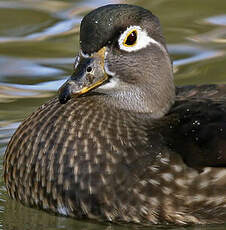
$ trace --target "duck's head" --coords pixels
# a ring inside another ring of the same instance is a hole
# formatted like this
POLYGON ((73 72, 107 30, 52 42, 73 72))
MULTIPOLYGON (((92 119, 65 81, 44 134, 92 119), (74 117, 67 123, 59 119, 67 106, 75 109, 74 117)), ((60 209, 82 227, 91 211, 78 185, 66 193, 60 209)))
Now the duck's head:
POLYGON ((174 101, 175 94, 171 62, 161 30, 159 20, 149 11, 137 6, 122 4, 116 4, 101 7, 91 12, 82 19, 80 31, 80 43, 81 49, 75 61, 75 67, 74 72, 68 81, 59 89, 59 99, 61 103, 65 103, 74 96, 78 96, 91 91, 102 94, 108 104, 124 109, 144 113, 151 113, 153 117, 161 117, 167 112, 174 101))

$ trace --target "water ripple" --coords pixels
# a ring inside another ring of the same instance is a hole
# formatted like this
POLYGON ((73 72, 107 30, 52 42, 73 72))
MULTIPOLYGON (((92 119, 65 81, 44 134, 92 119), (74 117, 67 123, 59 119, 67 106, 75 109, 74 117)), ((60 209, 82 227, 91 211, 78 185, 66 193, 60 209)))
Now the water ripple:
POLYGON ((217 25, 226 26, 226 14, 222 15, 219 15, 207 18, 208 19, 204 19, 204 21, 208 23, 217 25))
MULTIPOLYGON (((32 10, 47 12, 48 18, 45 20, 49 19, 48 20, 53 22, 54 23, 41 31, 37 31, 26 36, 11 36, 3 37, 5 36, 0 36, 0 43, 16 42, 20 42, 40 40, 46 39, 50 38, 54 36, 61 36, 65 34, 66 33, 74 33, 79 30, 78 26, 81 20, 81 17, 77 16, 73 16, 73 18, 71 18, 69 14, 65 14, 61 7, 58 10, 56 6, 54 10, 53 11, 52 7, 54 8, 52 3, 51 8, 49 5, 50 2, 47 4, 42 1, 38 1, 34 3, 26 4, 23 2, 1 2, 0 0, 0 8, 11 9, 25 9, 30 10, 22 13, 26 14, 24 16, 29 13, 30 14, 32 10), (47 6, 45 7, 42 6, 47 6)), ((76 5, 75 4, 71 6, 73 9, 76 5)), ((69 3, 67 6, 70 7, 69 3)))
POLYGON ((44 64, 35 63, 35 60, 29 59, 19 59, 17 58, 0 56, 0 63, 1 69, 0 78, 8 76, 20 76, 27 77, 25 76, 34 77, 39 77, 46 76, 44 77, 52 76, 61 75, 65 72, 64 71, 55 67, 45 66, 47 63, 45 63, 43 59, 42 62, 44 64))
POLYGON ((186 44, 172 44, 168 46, 168 49, 171 54, 185 54, 190 56, 188 57, 179 59, 174 61, 174 66, 177 67, 183 65, 192 64, 190 63, 198 62, 202 61, 219 57, 224 56, 226 52, 225 51, 210 49, 203 48, 186 44))
POLYGON ((40 91, 56 91, 66 80, 66 78, 62 80, 50 81, 44 82, 33 85, 19 84, 1 83, 0 84, 0 94, 1 92, 1 88, 6 88, 6 91, 8 95, 21 96, 25 97, 28 96, 36 95, 35 92, 35 91, 39 91, 37 93, 41 93, 40 91))
POLYGON ((199 44, 206 43, 216 43, 221 44, 226 43, 226 14, 222 15, 218 15, 209 17, 199 21, 203 24, 206 24, 215 25, 215 27, 207 32, 193 36, 189 38, 188 39, 199 44))

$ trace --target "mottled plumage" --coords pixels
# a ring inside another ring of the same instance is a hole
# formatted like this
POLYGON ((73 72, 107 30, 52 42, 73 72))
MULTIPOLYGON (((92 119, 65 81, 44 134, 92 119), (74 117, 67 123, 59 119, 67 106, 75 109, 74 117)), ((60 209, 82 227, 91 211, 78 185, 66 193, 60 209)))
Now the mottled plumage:
POLYGON ((139 7, 126 5, 109 5, 95 10, 83 20, 81 30, 82 51, 79 56, 78 66, 71 78, 60 89, 59 99, 55 98, 43 105, 22 123, 13 136, 5 153, 4 166, 4 178, 9 196, 27 205, 40 208, 54 213, 77 218, 87 218, 116 222, 130 222, 144 224, 192 224, 221 223, 226 222, 226 89, 224 85, 189 86, 177 88, 175 96, 170 60, 161 33, 157 18, 147 11, 139 7), (141 27, 140 35, 144 35, 150 40, 146 48, 133 52, 122 51, 116 44, 124 29, 135 24, 141 27), (100 40, 86 40, 87 29, 95 32, 98 28, 100 40), (113 25, 106 34, 101 37, 102 25, 111 21, 113 25), (101 54, 91 54, 100 50, 105 53, 104 64, 100 61, 101 54), (108 76, 102 79, 101 65, 108 76), (121 19, 124 27, 117 28, 121 19), (159 28, 150 33, 149 28, 159 28), (124 15, 131 15, 127 22, 124 15), (142 12, 139 17, 133 12, 142 12), (144 61, 152 61, 146 66, 144 61), (97 19, 105 21, 95 23, 97 19), (90 16, 94 22, 90 24, 90 16), (93 23, 98 25, 93 28, 93 23))

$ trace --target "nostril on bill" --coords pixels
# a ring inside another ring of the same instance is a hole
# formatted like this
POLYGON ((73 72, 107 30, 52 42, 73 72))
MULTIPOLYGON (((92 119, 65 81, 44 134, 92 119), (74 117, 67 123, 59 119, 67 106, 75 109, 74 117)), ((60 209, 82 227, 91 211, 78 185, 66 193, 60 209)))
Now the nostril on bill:
POLYGON ((87 67, 86 71, 89 72, 93 71, 92 70, 92 67, 88 66, 90 67, 87 67))

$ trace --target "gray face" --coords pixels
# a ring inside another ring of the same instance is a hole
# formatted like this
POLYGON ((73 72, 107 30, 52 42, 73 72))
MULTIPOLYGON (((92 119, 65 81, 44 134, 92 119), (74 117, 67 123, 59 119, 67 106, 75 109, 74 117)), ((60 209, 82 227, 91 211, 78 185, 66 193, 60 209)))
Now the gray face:
MULTIPOLYGON (((166 113, 174 101, 174 87, 171 62, 163 38, 158 19, 150 12, 140 7, 122 4, 109 5, 96 9, 83 18, 81 25, 80 36, 81 49, 80 56, 83 61, 78 64, 77 68, 81 69, 81 66, 85 59, 91 59, 102 56, 103 60, 102 67, 105 74, 102 78, 98 75, 97 80, 87 84, 86 90, 79 94, 83 94, 91 90, 103 94, 103 100, 110 104, 121 109, 125 109, 145 113, 151 113, 153 117, 160 117, 166 113)), ((87 70, 89 66, 83 66, 83 71, 80 70, 79 83, 81 86, 81 79, 87 82, 87 70), (81 72, 84 72, 83 77, 81 77, 81 72)), ((73 73, 73 76, 66 85, 73 82, 75 88, 78 83, 75 81, 76 77, 73 73)), ((65 93, 64 87, 60 91, 60 95, 65 93)), ((91 70, 95 73, 95 69, 91 70)))

